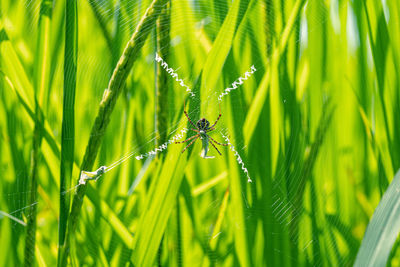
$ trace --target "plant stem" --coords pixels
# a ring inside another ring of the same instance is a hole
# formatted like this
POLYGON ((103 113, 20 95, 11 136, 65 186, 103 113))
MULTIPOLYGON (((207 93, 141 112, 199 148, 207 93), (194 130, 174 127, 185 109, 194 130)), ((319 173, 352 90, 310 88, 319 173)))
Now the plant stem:
POLYGON ((27 226, 27 233, 25 241, 24 266, 34 266, 37 222, 36 223, 37 213, 37 190, 38 184, 37 180, 38 172, 37 172, 40 160, 40 151, 43 134, 42 129, 44 118, 41 108, 44 103, 44 98, 42 97, 48 88, 49 59, 48 48, 50 41, 50 26, 52 10, 52 1, 48 0, 42 0, 40 8, 40 14, 38 26, 39 31, 36 49, 37 55, 34 77, 35 77, 35 114, 36 116, 33 137, 31 155, 31 161, 29 177, 30 178, 29 199, 27 204, 29 204, 27 226))
MULTIPOLYGON (((157 99, 156 110, 157 117, 156 122, 156 130, 158 133, 157 145, 162 144, 166 139, 167 130, 168 108, 167 109, 168 101, 168 80, 169 74, 160 66, 162 65, 156 63, 157 65, 157 79, 156 88, 157 92, 156 99, 157 99)), ((162 11, 158 20, 157 21, 157 53, 167 62, 168 62, 170 43, 170 17, 171 3, 172 2, 168 1, 166 8, 162 11)))
MULTIPOLYGON (((140 50, 143 45, 163 7, 167 0, 154 0, 145 13, 131 38, 128 42, 114 70, 107 89, 105 91, 99 106, 99 110, 92 128, 89 140, 81 167, 81 171, 85 170, 89 172, 92 168, 95 160, 103 137, 110 120, 111 114, 115 106, 118 97, 135 60, 138 58, 140 50)), ((60 266, 66 266, 70 247, 70 240, 75 231, 84 196, 86 191, 87 183, 78 186, 74 196, 67 227, 66 239, 64 243, 60 248, 62 252, 59 260, 60 266)))
MULTIPOLYGON (((161 145, 166 140, 167 136, 167 124, 168 114, 167 110, 168 100, 168 74, 156 61, 156 69, 157 73, 156 84, 156 131, 157 134, 156 145, 157 146, 161 145)), ((167 63, 168 61, 170 41, 170 18, 171 2, 168 0, 165 8, 161 12, 160 16, 157 20, 156 27, 157 48, 157 52, 167 63)), ((162 267, 162 252, 163 248, 164 238, 162 238, 159 247, 157 256, 158 258, 158 265, 162 267)))

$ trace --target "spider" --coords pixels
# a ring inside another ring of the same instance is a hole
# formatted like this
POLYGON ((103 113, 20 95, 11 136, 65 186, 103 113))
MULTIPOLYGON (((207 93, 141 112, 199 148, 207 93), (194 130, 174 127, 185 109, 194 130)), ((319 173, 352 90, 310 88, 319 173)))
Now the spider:
POLYGON ((203 118, 199 120, 198 120, 196 124, 194 124, 188 115, 185 109, 185 103, 184 106, 184 113, 190 123, 194 128, 190 129, 192 130, 196 132, 197 132, 197 134, 183 141, 178 142, 174 142, 177 144, 181 143, 185 143, 191 140, 192 140, 182 151, 182 153, 189 147, 199 138, 202 140, 202 150, 201 157, 206 158, 214 158, 206 155, 208 151, 208 144, 210 143, 216 150, 219 154, 220 155, 222 155, 215 145, 215 144, 223 146, 228 146, 228 144, 223 144, 218 142, 208 135, 207 133, 212 131, 216 129, 213 127, 215 127, 221 116, 221 109, 218 117, 214 123, 214 124, 210 126, 210 122, 207 119, 203 118))

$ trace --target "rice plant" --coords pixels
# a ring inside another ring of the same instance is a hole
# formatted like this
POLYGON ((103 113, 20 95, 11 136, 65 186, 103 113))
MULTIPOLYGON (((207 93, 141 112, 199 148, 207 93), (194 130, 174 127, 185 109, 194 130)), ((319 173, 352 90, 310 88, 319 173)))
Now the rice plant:
POLYGON ((361 0, 326 1, 306 0, 194 0, 112 0, 67 1, 63 0, 1 0, 0 6, 0 166, 2 177, 0 186, 0 266, 370 266, 400 266, 399 216, 400 150, 400 31, 400 6, 397 1, 361 0))

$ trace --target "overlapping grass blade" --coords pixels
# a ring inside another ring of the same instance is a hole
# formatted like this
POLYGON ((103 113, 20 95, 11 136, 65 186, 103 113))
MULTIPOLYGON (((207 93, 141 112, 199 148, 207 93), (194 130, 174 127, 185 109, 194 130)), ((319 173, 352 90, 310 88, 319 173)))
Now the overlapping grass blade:
POLYGON ((229 10, 214 42, 211 50, 208 55, 205 63, 203 69, 202 83, 202 87, 208 89, 215 88, 226 59, 231 49, 232 42, 236 32, 236 30, 242 20, 246 10, 247 10, 249 4, 249 0, 234 0, 229 10))
POLYGON ((38 171, 41 155, 40 149, 43 135, 42 131, 43 127, 43 118, 42 109, 44 101, 44 96, 48 90, 49 74, 49 58, 50 26, 52 7, 52 1, 43 0, 40 7, 39 28, 39 33, 37 43, 37 56, 35 70, 35 117, 36 117, 33 135, 30 169, 30 194, 28 204, 32 206, 29 209, 29 215, 27 225, 27 232, 25 246, 25 257, 24 262, 25 266, 33 266, 36 248, 36 235, 37 205, 33 204, 37 202, 38 171))
MULTIPOLYGON (((247 203, 243 196, 242 192, 246 191, 244 184, 244 180, 239 169, 239 165, 237 164, 235 155, 233 153, 229 153, 229 190, 231 199, 230 206, 230 214, 235 222, 236 226, 234 232, 234 242, 235 252, 238 258, 240 266, 253 266, 252 261, 250 245, 250 237, 248 236, 247 221, 245 217, 245 211, 247 203)), ((247 185, 251 186, 251 182, 247 185)))
POLYGON ((382 198, 372 217, 371 221, 369 223, 359 250, 357 254, 356 262, 354 266, 386 266, 392 247, 400 231, 400 219, 398 215, 400 212, 400 196, 399 192, 400 184, 400 171, 398 171, 382 198))
MULTIPOLYGON (((157 143, 158 146, 165 142, 167 137, 168 115, 168 94, 170 85, 169 84, 169 74, 161 66, 161 64, 156 64, 156 86, 155 90, 156 106, 156 121, 157 143)), ((157 40, 156 45, 156 49, 158 54, 165 62, 169 62, 170 44, 171 6, 171 1, 168 1, 165 8, 161 12, 156 24, 156 35, 157 40)), ((162 253, 161 253, 163 242, 161 242, 158 255, 160 263, 161 261, 162 253)), ((179 211, 179 196, 177 198, 177 211, 179 211)), ((180 224, 179 212, 177 214, 177 223, 180 224)), ((180 251, 179 247, 177 251, 180 251)))
POLYGON ((113 42, 111 34, 109 31, 109 29, 107 27, 107 19, 104 15, 100 5, 98 2, 94 1, 88 1, 99 24, 101 30, 106 41, 108 48, 112 53, 113 49, 113 42))
POLYGON ((270 65, 267 69, 256 93, 256 94, 247 114, 245 122, 243 126, 244 131, 244 139, 246 144, 248 144, 257 124, 258 119, 260 116, 261 111, 266 99, 271 77, 271 66, 277 66, 280 60, 280 58, 286 47, 288 43, 290 35, 294 28, 297 19, 301 10, 305 3, 305 0, 297 0, 294 5, 290 15, 283 31, 280 37, 279 42, 273 53, 271 58, 270 65))
MULTIPOLYGON (((98 208, 104 212, 101 213, 109 215, 106 217, 104 217, 105 221, 109 223, 114 229, 117 234, 121 233, 120 237, 122 240, 126 240, 128 231, 121 228, 123 224, 116 214, 113 211, 101 198, 98 194, 94 193, 92 189, 89 188, 88 197, 91 202, 95 204, 98 208)), ((55 156, 60 160, 60 146, 55 139, 51 132, 47 130, 49 127, 47 123, 45 128, 42 124, 42 133, 50 145, 50 147, 55 156)), ((20 96, 11 82, 4 74, 0 72, 4 76, 0 76, 5 78, 6 82, 9 86, 16 94, 20 102, 33 121, 38 121, 34 112, 30 110, 28 106, 20 96)), ((74 167, 79 168, 78 163, 74 159, 74 167)), ((68 191, 63 191, 63 195, 72 191, 68 188, 68 191)), ((45 159, 48 155, 44 155, 45 159)), ((19 167, 18 169, 20 170, 23 168, 19 167)), ((130 242, 126 242, 126 244, 130 244, 130 242)), ((12 147, 17 147, 13 145, 12 147)), ((54 182, 57 183, 57 181, 54 182)))
POLYGON ((75 97, 78 54, 78 25, 77 0, 72 1, 66 1, 65 43, 64 64, 64 91, 63 108, 62 125, 61 148, 60 175, 60 208, 59 231, 59 236, 58 265, 60 266, 64 265, 61 261, 62 259, 66 259, 66 257, 60 254, 63 253, 62 248, 66 242, 65 237, 70 206, 70 194, 64 194, 65 191, 72 187, 72 174, 74 158, 75 128, 75 97))
POLYGON ((127 229, 125 225, 118 217, 113 211, 113 209, 101 198, 93 187, 89 186, 87 191, 87 195, 94 205, 100 212, 105 221, 108 222, 127 247, 130 248, 133 241, 133 237, 129 230, 127 229))
MULTIPOLYGON (((9 153, 10 161, 12 164, 12 169, 15 175, 15 179, 4 185, 16 190, 21 190, 26 191, 28 184, 20 177, 28 177, 29 170, 28 169, 28 165, 24 156, 22 147, 17 140, 21 137, 17 130, 17 126, 20 119, 16 112, 15 103, 7 102, 4 91, 1 95, 2 104, 4 108, 3 118, 6 124, 5 125, 4 132, 8 138, 9 153)), ((10 201, 5 201, 3 209, 7 209, 7 211, 13 211, 12 215, 20 220, 23 220, 23 214, 27 201, 27 196, 21 196, 18 202, 10 201)), ((18 223, 16 226, 10 223, 8 228, 8 232, 3 233, 6 237, 9 235, 10 240, 22 240, 26 230, 24 226, 18 223)), ((7 255, 8 261, 16 265, 23 265, 23 259, 21 260, 18 255, 18 248, 14 246, 10 246, 9 255, 7 255)))
POLYGON ((145 208, 145 211, 141 216, 138 226, 133 248, 135 249, 131 259, 136 266, 151 266, 154 262, 169 216, 174 206, 183 176, 186 163, 186 156, 175 156, 180 154, 180 148, 176 146, 169 150, 169 152, 165 160, 169 164, 164 164, 161 171, 158 175, 154 176, 151 185, 145 208))
MULTIPOLYGON (((92 170, 93 165, 103 137, 107 128, 111 114, 114 108, 119 95, 133 64, 139 55, 139 52, 143 45, 153 25, 164 5, 167 0, 154 0, 146 12, 128 43, 114 71, 107 88, 104 93, 103 98, 100 104, 98 113, 94 123, 81 167, 81 171, 86 170, 92 170)), ((83 184, 78 186, 77 191, 74 197, 67 227, 67 234, 66 241, 61 248, 63 250, 60 255, 63 257, 60 261, 62 266, 66 266, 70 243, 69 242, 70 235, 74 234, 87 185, 83 184)))
POLYGON ((15 88, 18 92, 21 97, 28 105, 31 110, 34 110, 34 103, 31 102, 31 99, 34 99, 34 92, 32 84, 31 84, 24 68, 15 51, 13 46, 10 41, 5 29, 0 26, 0 47, 1 61, 2 67, 1 71, 15 84, 15 88))
MULTIPOLYGON (((193 121, 201 116, 211 120, 218 112, 216 102, 218 94, 254 64, 257 70, 238 90, 232 91, 221 106, 222 117, 212 137, 220 130, 227 129, 254 182, 248 185, 230 149, 221 148, 222 155, 208 161, 198 157, 199 143, 181 155, 182 147, 171 144, 156 160, 138 161, 135 156, 153 149, 158 136, 156 128, 167 137, 188 121, 182 112, 185 93, 177 83, 172 83, 162 105, 156 106, 154 60, 156 39, 155 20, 143 28, 153 38, 142 38, 143 48, 135 45, 136 56, 134 71, 124 70, 119 81, 112 81, 122 91, 123 105, 116 104, 112 115, 95 122, 104 125, 91 132, 87 124, 95 119, 98 100, 140 18, 152 0, 139 1, 121 0, 111 1, 91 0, 79 2, 80 47, 75 106, 76 131, 73 176, 77 176, 81 166, 91 171, 102 165, 107 165, 128 154, 133 157, 95 181, 88 182, 86 190, 78 189, 76 205, 82 212, 69 227, 71 265, 125 266, 128 261, 135 265, 202 266, 311 266, 330 265, 347 266, 353 264, 363 235, 375 207, 387 189, 400 163, 400 122, 397 115, 400 111, 400 66, 399 1, 359 0, 328 1, 300 0, 225 1, 219 0, 172 1, 170 23, 169 40, 159 47, 170 47, 163 57, 197 95, 185 103, 193 121), (80 165, 88 138, 92 141, 84 165, 80 165), (325 108, 327 98, 336 104, 335 112, 325 108), (89 199, 80 207, 83 194, 89 199), (155 115, 160 119, 157 127, 155 115)), ((0 265, 22 266, 24 262, 24 242, 30 242, 25 251, 40 266, 57 264, 59 217, 62 110, 59 104, 62 100, 64 48, 65 1, 25 1, 2 0, 0 6, 0 167, 2 178, 0 189, 0 225, 0 265), (37 150, 42 156, 38 169, 37 214, 36 246, 32 242, 33 231, 27 236, 25 223, 34 218, 28 199, 37 191, 29 187, 29 165, 32 148, 32 132, 43 134, 42 146, 37 150), (50 4, 53 10, 50 24, 40 23, 40 2, 50 4)), ((369 226, 360 253, 366 247, 379 258, 385 258, 388 266, 398 266, 400 240, 393 241, 397 235, 395 221, 392 226, 375 224, 374 231, 369 226), (376 240, 364 245, 372 231, 376 240)), ((101 106, 110 113, 116 103, 106 102, 114 93, 107 89, 101 106)), ((62 194, 73 197, 78 187, 71 183, 62 194)), ((382 224, 391 222, 391 217, 382 224)))
MULTIPOLYGON (((161 66, 161 64, 157 64, 156 98, 157 100, 156 109, 156 130, 158 133, 158 137, 157 146, 165 142, 167 137, 168 107, 169 75, 161 66)), ((169 62, 170 44, 170 36, 171 4, 170 0, 162 11, 157 21, 157 53, 165 62, 169 62)))

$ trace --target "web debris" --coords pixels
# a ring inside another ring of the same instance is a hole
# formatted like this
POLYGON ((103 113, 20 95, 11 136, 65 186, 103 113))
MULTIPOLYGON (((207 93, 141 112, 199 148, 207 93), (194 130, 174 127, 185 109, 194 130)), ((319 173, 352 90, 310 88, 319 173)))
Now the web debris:
POLYGON ((102 166, 95 171, 94 172, 82 171, 80 176, 79 185, 83 185, 87 183, 85 182, 88 180, 93 180, 97 181, 106 171, 107 173, 107 168, 106 166, 102 166))
POLYGON ((218 98, 219 101, 222 101, 222 97, 225 95, 228 95, 231 90, 234 90, 238 88, 238 84, 239 85, 243 84, 243 81, 248 79, 256 70, 256 69, 253 64, 250 69, 252 71, 249 71, 245 72, 244 77, 240 77, 235 81, 232 83, 232 87, 230 89, 229 87, 224 90, 224 91, 218 98))
MULTIPOLYGON (((229 94, 231 90, 233 90, 237 89, 239 85, 243 84, 244 80, 246 80, 257 70, 253 64, 250 68, 250 70, 245 72, 244 77, 240 77, 232 83, 232 87, 229 87, 224 90, 224 92, 219 95, 218 100, 219 101, 221 102, 224 96, 229 94)), ((239 165, 241 165, 241 168, 246 175, 248 179, 247 182, 251 183, 252 181, 248 172, 247 168, 245 168, 245 165, 242 159, 239 154, 234 147, 227 136, 226 136, 221 132, 222 137, 224 138, 227 143, 228 143, 229 147, 234 154, 239 165)))
POLYGON ((178 79, 178 75, 172 67, 170 68, 168 68, 168 63, 166 62, 156 53, 155 55, 155 59, 157 62, 161 62, 161 67, 162 67, 166 70, 168 74, 170 74, 172 78, 175 78, 176 82, 180 82, 180 86, 185 87, 187 92, 192 96, 190 97, 194 97, 195 95, 191 89, 186 85, 182 79, 178 79))
POLYGON ((155 155, 159 152, 161 152, 166 149, 167 149, 168 145, 171 144, 175 143, 175 141, 180 139, 184 137, 183 136, 188 130, 187 128, 183 128, 180 132, 181 133, 176 134, 173 138, 164 143, 153 150, 135 157, 137 159, 135 160, 140 160, 146 157, 153 156, 151 155, 155 155))
POLYGON ((234 146, 232 144, 227 136, 225 136, 221 131, 221 134, 222 136, 229 145, 229 147, 236 157, 236 159, 239 165, 241 165, 241 168, 246 175, 248 179, 247 182, 251 183, 252 181, 249 175, 247 168, 245 168, 244 161, 243 163, 242 159, 239 154, 236 150, 234 146))
MULTIPOLYGON (((90 171, 81 171, 81 173, 78 185, 85 185, 87 180, 93 180, 97 181, 103 174, 109 171, 117 166, 121 164, 130 158, 135 154, 135 150, 117 161, 113 163, 109 166, 103 166, 99 167, 96 171, 88 172, 90 171)), ((140 155, 135 157, 137 161, 138 160, 142 160, 141 159, 150 157, 155 155, 159 152, 166 150, 169 144, 173 144, 177 140, 183 138, 183 136, 188 130, 187 128, 183 128, 183 129, 169 140, 156 148, 153 150, 140 155)))

